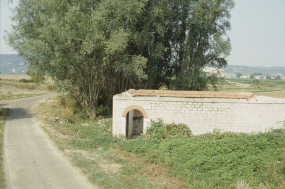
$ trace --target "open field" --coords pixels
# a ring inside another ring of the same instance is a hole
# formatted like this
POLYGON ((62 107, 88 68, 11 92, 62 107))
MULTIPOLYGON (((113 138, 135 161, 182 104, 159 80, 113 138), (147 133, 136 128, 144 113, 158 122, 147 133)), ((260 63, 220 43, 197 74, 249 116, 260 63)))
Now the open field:
MULTIPOLYGON (((32 78, 28 75, 11 75, 1 74, 0 77, 2 80, 17 81, 21 80, 22 79, 30 80, 32 78)), ((44 83, 46 84, 50 84, 50 85, 54 84, 53 80, 51 78, 47 77, 44 83)))
POLYGON ((29 75, 11 75, 1 74, 0 76, 1 80, 5 80, 18 81, 21 79, 27 79, 27 80, 31 79, 29 75))
POLYGON ((0 108, 0 189, 4 189, 5 187, 5 179, 3 163, 3 148, 4 144, 3 146, 4 140, 3 138, 4 134, 4 127, 7 116, 8 118, 9 113, 9 109, 4 108, 0 108))
POLYGON ((248 92, 252 92, 258 94, 256 95, 278 98, 285 98, 285 80, 266 80, 246 79, 226 78, 226 79, 218 84, 218 90, 221 91, 227 91, 248 92))
POLYGON ((53 82, 49 79, 43 84, 39 84, 31 83, 32 82, 25 83, 21 82, 21 79, 30 80, 30 77, 27 75, 1 75, 0 86, 0 100, 23 98, 29 97, 36 96, 48 93, 52 90, 52 86, 53 82))

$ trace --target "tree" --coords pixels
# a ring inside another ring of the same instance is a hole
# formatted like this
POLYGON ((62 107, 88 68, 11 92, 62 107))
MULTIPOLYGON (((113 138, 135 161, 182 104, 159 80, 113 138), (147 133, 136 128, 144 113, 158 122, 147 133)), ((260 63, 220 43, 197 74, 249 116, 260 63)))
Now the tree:
POLYGON ((230 24, 229 20, 230 16, 229 11, 233 8, 234 4, 232 0, 210 0, 190 1, 184 0, 186 1, 177 1, 173 2, 172 14, 175 15, 171 24, 171 28, 174 33, 171 37, 170 41, 173 45, 171 49, 172 53, 171 60, 172 58, 172 69, 176 79, 175 79, 174 84, 177 89, 190 90, 202 90, 206 88, 206 84, 202 69, 207 66, 210 66, 218 68, 222 68, 226 66, 227 62, 224 58, 230 54, 231 47, 229 39, 225 37, 226 31, 230 29, 230 24), (176 85, 176 81, 180 81, 181 79, 186 84, 182 88, 176 85))
POLYGON ((254 74, 251 74, 250 77, 250 79, 254 79, 255 78, 254 74))
POLYGON ((21 0, 12 21, 16 23, 13 27, 13 32, 8 34, 8 38, 9 44, 35 68, 44 71, 53 78, 58 86, 63 87, 70 92, 83 108, 88 107, 90 116, 95 118, 98 99, 100 91, 110 88, 114 78, 112 75, 120 75, 125 78, 131 77, 133 80, 137 79, 146 78, 143 69, 146 63, 146 59, 138 55, 130 55, 125 53, 130 35, 128 29, 123 29, 124 23, 132 22, 133 15, 142 14, 142 9, 144 5, 144 1, 135 1, 131 4, 124 1, 117 1, 107 0, 100 3, 99 1, 81 1, 77 0, 73 1, 65 0, 60 1, 54 0, 21 0))
POLYGON ((225 57, 229 55, 231 48, 229 39, 225 36, 230 27, 229 20, 230 16, 229 12, 234 6, 233 0, 156 0, 106 0, 102 1, 94 0, 81 1, 77 0, 20 0, 19 5, 16 9, 13 17, 14 25, 11 33, 7 34, 8 43, 22 56, 26 59, 35 70, 40 70, 53 78, 58 89, 63 89, 69 92, 76 99, 83 109, 88 107, 90 116, 96 118, 96 109, 99 97, 106 104, 110 104, 112 100, 112 95, 116 94, 131 88, 152 88, 157 89, 164 84, 175 89, 192 90, 206 90, 208 82, 215 85, 217 79, 206 75, 202 71, 205 66, 210 66, 221 68, 227 65, 225 57))
POLYGON ((40 84, 44 82, 45 80, 45 73, 41 70, 40 70, 36 67, 37 68, 33 68, 31 64, 28 64, 28 70, 27 68, 26 74, 30 76, 33 82, 38 83, 36 84, 40 84))
POLYGON ((281 80, 281 76, 279 75, 278 74, 275 78, 275 80, 281 80))
POLYGON ((237 78, 239 78, 243 75, 242 74, 241 72, 237 72, 236 75, 237 78))
POLYGON ((257 72, 253 73, 253 75, 262 75, 262 73, 260 72, 257 72))

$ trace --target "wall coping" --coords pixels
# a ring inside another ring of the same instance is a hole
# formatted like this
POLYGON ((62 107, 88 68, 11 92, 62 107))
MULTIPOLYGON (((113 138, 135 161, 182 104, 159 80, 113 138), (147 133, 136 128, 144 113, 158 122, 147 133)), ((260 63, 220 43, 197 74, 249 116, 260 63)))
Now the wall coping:
POLYGON ((210 98, 193 98, 165 97, 154 97, 136 96, 134 97, 128 93, 124 92, 125 93, 118 94, 113 96, 113 100, 124 100, 141 101, 145 101, 164 102, 170 102, 168 101, 177 102, 183 102, 212 103, 236 103, 255 104, 285 104, 285 99, 267 97, 263 96, 258 96, 254 98, 246 100, 247 99, 230 99, 210 98))

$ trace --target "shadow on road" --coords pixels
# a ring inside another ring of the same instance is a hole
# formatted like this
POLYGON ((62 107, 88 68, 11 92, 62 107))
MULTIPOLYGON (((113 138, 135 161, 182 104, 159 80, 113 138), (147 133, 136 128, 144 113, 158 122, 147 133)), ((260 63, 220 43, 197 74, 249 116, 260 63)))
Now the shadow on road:
POLYGON ((32 112, 30 111, 32 110, 29 110, 21 108, 10 108, 10 118, 9 116, 8 120, 23 119, 28 118, 32 118, 33 116, 32 112))

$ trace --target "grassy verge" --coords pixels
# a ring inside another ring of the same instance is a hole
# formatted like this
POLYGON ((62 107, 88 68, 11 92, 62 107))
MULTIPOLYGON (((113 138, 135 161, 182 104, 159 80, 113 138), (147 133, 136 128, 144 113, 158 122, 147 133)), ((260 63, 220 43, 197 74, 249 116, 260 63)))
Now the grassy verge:
POLYGON ((225 133, 215 132, 202 135, 192 136, 190 131, 183 125, 166 125, 162 121, 154 122, 146 134, 134 140, 125 140, 112 137, 111 132, 112 119, 108 118, 93 120, 86 119, 86 113, 77 111, 75 105, 67 100, 57 100, 42 102, 37 111, 47 123, 43 128, 66 155, 70 157, 71 161, 85 173, 91 182, 104 188, 237 188, 285 188, 285 129, 272 130, 266 133, 251 134, 235 133, 225 133))
POLYGON ((55 143, 70 159, 72 163, 82 171, 93 184, 103 188, 164 188, 168 189, 177 188, 187 188, 186 184, 172 175, 168 174, 169 170, 161 165, 154 164, 142 158, 138 158, 135 154, 127 152, 121 150, 120 145, 124 139, 120 139, 112 137, 111 130, 112 119, 108 118, 99 118, 96 120, 91 120, 87 119, 88 115, 86 112, 77 110, 75 104, 67 98, 51 99, 46 101, 42 101, 36 110, 39 120, 44 120, 43 128, 55 143))
POLYGON ((44 94, 42 93, 25 94, 23 93, 18 94, 14 94, 10 93, 12 94, 7 93, 9 94, 0 94, 0 100, 9 100, 14 99, 25 98, 37 96, 44 94))
POLYGON ((7 116, 8 118, 9 113, 9 109, 4 108, 0 108, 0 189, 4 189, 5 187, 5 177, 3 167, 3 143, 4 141, 3 142, 4 131, 4 127, 7 116))

